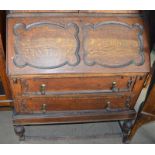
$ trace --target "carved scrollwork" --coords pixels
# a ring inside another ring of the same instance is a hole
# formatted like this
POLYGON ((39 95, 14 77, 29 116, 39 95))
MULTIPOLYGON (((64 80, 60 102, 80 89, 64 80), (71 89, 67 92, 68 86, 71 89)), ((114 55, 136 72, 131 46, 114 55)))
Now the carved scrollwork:
POLYGON ((21 82, 21 79, 19 78, 13 78, 12 80, 14 84, 17 84, 21 82))
POLYGON ((83 54, 84 63, 89 66, 98 65, 102 67, 113 68, 119 68, 128 66, 132 64, 133 65, 139 66, 143 65, 145 61, 144 57, 143 36, 142 38, 143 32, 143 27, 139 24, 134 24, 130 25, 126 23, 113 21, 105 21, 107 22, 103 22, 95 24, 87 24, 83 26, 84 34, 83 42, 84 56, 83 54))
POLYGON ((130 108, 131 97, 130 96, 128 97, 127 98, 125 102, 125 106, 126 108, 130 108))
POLYGON ((29 87, 28 83, 26 79, 21 79, 21 81, 22 93, 26 93, 28 91, 29 87))
POLYGON ((28 107, 26 101, 26 99, 19 98, 21 99, 16 99, 16 101, 18 104, 20 113, 33 113, 33 110, 28 107))
POLYGON ((80 43, 78 35, 79 33, 79 29, 77 25, 75 23, 61 24, 49 22, 36 22, 31 24, 27 25, 23 23, 18 23, 14 25, 14 45, 15 55, 13 60, 14 64, 18 67, 24 67, 29 66, 34 68, 45 69, 52 69, 64 66, 64 65, 75 66, 80 63, 80 58, 79 53, 80 43))

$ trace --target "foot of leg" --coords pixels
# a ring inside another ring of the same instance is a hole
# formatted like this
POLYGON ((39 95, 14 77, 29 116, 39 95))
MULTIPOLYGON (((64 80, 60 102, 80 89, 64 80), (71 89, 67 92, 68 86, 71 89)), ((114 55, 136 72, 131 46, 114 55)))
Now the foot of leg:
POLYGON ((14 126, 14 130, 17 136, 18 134, 19 138, 20 141, 25 140, 25 134, 24 136, 25 130, 24 126, 14 126))
POLYGON ((123 134, 123 143, 129 143, 128 136, 130 132, 132 125, 132 120, 126 120, 128 121, 124 121, 122 128, 123 134))

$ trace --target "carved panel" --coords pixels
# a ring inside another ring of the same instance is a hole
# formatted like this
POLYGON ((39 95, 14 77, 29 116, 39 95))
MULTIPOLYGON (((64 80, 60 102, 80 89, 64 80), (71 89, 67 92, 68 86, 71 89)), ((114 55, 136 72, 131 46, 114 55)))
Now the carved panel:
POLYGON ((130 108, 131 97, 130 96, 128 97, 127 98, 125 102, 125 106, 126 108, 130 108))
POLYGON ((127 66, 132 64, 133 65, 139 66, 144 64, 144 57, 143 40, 142 36, 143 32, 143 28, 141 25, 137 24, 129 25, 125 23, 113 21, 109 21, 107 22, 103 22, 95 24, 88 24, 84 25, 83 29, 84 31, 83 46, 84 50, 84 54, 83 58, 86 65, 90 66, 97 65, 104 67, 113 68, 118 68, 127 66))
POLYGON ((26 99, 18 98, 19 99, 15 99, 15 101, 18 105, 18 109, 19 107, 18 112, 23 113, 33 113, 32 107, 31 109, 29 106, 28 104, 27 106, 27 102, 26 99))
POLYGON ((74 23, 69 23, 65 25, 53 23, 51 22, 37 22, 28 25, 22 24, 24 23, 19 23, 14 25, 14 43, 15 55, 13 60, 15 65, 18 67, 22 67, 29 66, 34 68, 45 69, 51 69, 61 67, 65 65, 74 66, 76 66, 80 61, 79 52, 79 48, 80 44, 78 36, 79 30, 78 26, 74 23))
POLYGON ((29 85, 26 79, 21 79, 21 84, 22 92, 23 94, 28 91, 29 87, 29 85))

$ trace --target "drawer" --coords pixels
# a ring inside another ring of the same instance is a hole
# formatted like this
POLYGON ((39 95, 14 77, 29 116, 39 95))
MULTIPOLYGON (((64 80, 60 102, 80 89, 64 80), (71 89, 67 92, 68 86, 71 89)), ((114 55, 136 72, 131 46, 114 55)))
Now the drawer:
POLYGON ((71 95, 69 96, 63 95, 43 97, 22 98, 16 99, 15 104, 17 113, 44 113, 52 111, 56 111, 83 110, 91 110, 104 109, 108 111, 114 111, 125 110, 129 109, 130 105, 130 97, 122 95, 117 95, 113 96, 109 95, 105 96, 101 95, 90 95, 86 94, 88 95, 71 95))
POLYGON ((124 76, 117 76, 113 77, 74 77, 54 78, 40 78, 22 79, 21 81, 22 93, 25 94, 32 94, 39 95, 54 94, 73 93, 85 93, 104 92, 116 92, 131 91, 135 82, 136 78, 136 76, 130 76, 132 77, 124 76))

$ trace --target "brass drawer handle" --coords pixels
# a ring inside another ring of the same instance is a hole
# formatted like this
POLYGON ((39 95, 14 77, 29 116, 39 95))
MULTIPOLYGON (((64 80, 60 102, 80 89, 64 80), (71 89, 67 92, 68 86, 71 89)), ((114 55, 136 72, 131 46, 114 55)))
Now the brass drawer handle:
POLYGON ((117 84, 118 83, 114 81, 113 83, 112 81, 112 91, 114 92, 118 92, 117 84))
POLYGON ((41 84, 40 89, 41 95, 45 95, 45 91, 46 85, 45 84, 41 84))
POLYGON ((42 104, 41 109, 42 112, 45 113, 46 113, 47 104, 46 106, 46 104, 42 104))

